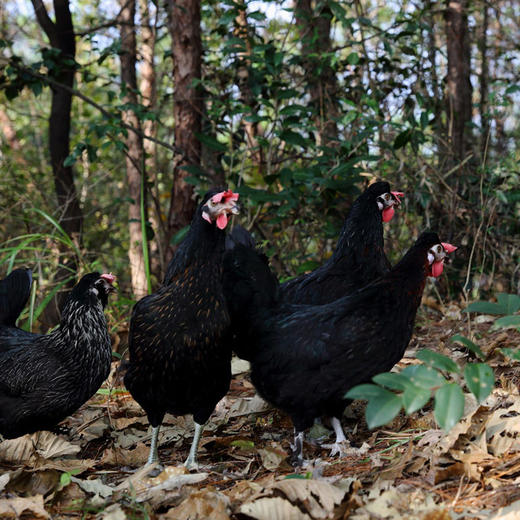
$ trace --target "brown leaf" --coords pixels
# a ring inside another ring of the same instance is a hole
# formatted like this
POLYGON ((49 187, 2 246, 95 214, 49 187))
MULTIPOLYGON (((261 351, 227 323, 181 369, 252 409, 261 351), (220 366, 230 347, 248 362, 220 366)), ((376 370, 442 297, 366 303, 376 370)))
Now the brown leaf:
POLYGON ((259 449, 258 452, 260 456, 262 461, 262 465, 269 471, 273 471, 279 468, 279 467, 287 457, 289 455, 285 451, 280 448, 271 447, 267 447, 264 449, 259 449))
POLYGON ((52 433, 47 431, 42 431, 30 435, 26 435, 15 439, 5 440, 0 443, 0 460, 13 463, 26 462, 32 462, 36 460, 40 457, 47 459, 69 455, 77 454, 80 450, 79 446, 75 445, 52 433))
POLYGON ((216 491, 212 487, 199 490, 194 492, 178 506, 169 510, 166 514, 160 516, 161 519, 168 519, 177 520, 181 519, 198 520, 229 520, 229 500, 224 494, 216 491))
POLYGON ((117 447, 106 449, 101 460, 101 464, 105 464, 111 466, 124 466, 139 467, 145 464, 147 460, 149 452, 149 448, 144 443, 140 443, 133 449, 125 449, 117 447))
POLYGON ((287 500, 280 497, 266 497, 255 500, 254 502, 243 504, 240 508, 239 512, 257 520, 312 520, 310 516, 302 512, 298 507, 293 505, 287 500))
POLYGON ((316 480, 302 479, 286 479, 276 483, 272 487, 283 492, 291 502, 302 502, 312 518, 331 518, 335 507, 341 503, 345 495, 345 491, 338 488, 326 482, 316 480))
POLYGON ((501 407, 494 411, 485 423, 485 434, 488 444, 489 451, 498 457, 506 453, 520 451, 520 423, 519 419, 520 411, 520 398, 515 395, 512 403, 505 407, 501 407))
POLYGON ((50 518, 50 515, 45 511, 43 498, 42 494, 26 498, 19 497, 4 499, 0 499, 0 517, 3 520, 16 519, 20 518, 33 520, 50 518))

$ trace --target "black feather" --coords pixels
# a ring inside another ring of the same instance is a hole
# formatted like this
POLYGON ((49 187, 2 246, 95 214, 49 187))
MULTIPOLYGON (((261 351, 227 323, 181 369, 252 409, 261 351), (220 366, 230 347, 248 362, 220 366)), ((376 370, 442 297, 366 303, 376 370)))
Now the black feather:
MULTIPOLYGON (((323 415, 340 416, 346 404, 344 394, 354 385, 370 381, 374 375, 390 370, 402 357, 411 337, 417 309, 420 303, 429 267, 427 256, 430 247, 440 242, 437 234, 424 232, 396 266, 382 277, 353 294, 324 305, 289 305, 282 301, 270 307, 256 307, 248 304, 252 301, 261 301, 267 296, 265 287, 251 281, 241 317, 250 333, 242 339, 248 344, 252 380, 261 396, 290 415, 297 430, 301 431, 310 426, 315 418, 323 415)), ((242 302, 235 302, 238 309, 242 302)))
POLYGON ((0 281, 0 326, 15 327, 16 321, 26 304, 29 298, 32 282, 32 273, 30 269, 19 268, 11 272, 7 277, 0 281))
POLYGON ((282 300, 289 303, 306 304, 322 304, 331 302, 355 291, 388 272, 391 266, 384 252, 383 226, 381 212, 377 204, 377 200, 380 195, 390 192, 390 185, 386 182, 376 182, 368 187, 363 194, 356 199, 345 221, 335 250, 331 258, 313 272, 301 275, 281 285, 281 296, 282 300))
POLYGON ((231 348, 225 339, 231 322, 222 289, 222 260, 225 242, 225 232, 202 219, 202 208, 210 197, 223 189, 216 189, 208 192, 196 211, 188 233, 168 267, 164 282, 157 292, 142 299, 135 305, 131 318, 129 341, 130 362, 125 378, 125 385, 136 400, 144 409, 152 426, 159 426, 166 412, 178 415, 193 414, 195 421, 200 424, 205 423, 214 409, 215 405, 227 392, 231 377, 231 348))
POLYGON ((109 374, 111 357, 111 344, 105 316, 103 311, 107 296, 105 292, 107 282, 100 277, 99 273, 91 273, 84 276, 70 293, 64 306, 60 326, 48 335, 33 334, 22 331, 13 334, 13 328, 0 326, 0 423, 0 434, 7 438, 13 438, 28 433, 51 428, 86 402, 96 391, 109 374))

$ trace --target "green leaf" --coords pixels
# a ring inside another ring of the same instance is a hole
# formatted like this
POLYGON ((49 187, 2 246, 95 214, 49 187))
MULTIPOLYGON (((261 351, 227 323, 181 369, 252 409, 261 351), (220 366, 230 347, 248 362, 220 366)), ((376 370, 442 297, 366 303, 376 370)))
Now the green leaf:
POLYGON ((477 312, 479 313, 497 315, 502 314, 506 314, 504 307, 498 303, 482 301, 478 301, 472 303, 466 308, 464 312, 477 312))
POLYGON ((451 339, 452 342, 458 342, 462 344, 469 350, 478 356, 480 359, 484 360, 486 356, 484 354, 478 345, 473 342, 469 339, 459 334, 455 334, 451 339))
POLYGON ((61 474, 60 479, 60 487, 62 488, 68 486, 71 482, 71 474, 67 472, 65 472, 61 474))
POLYGON ((504 310, 504 314, 513 314, 520 309, 520 296, 513 294, 499 293, 496 295, 499 306, 500 304, 504 310))
POLYGON ((414 386, 408 377, 404 376, 400 373, 390 372, 381 373, 373 377, 372 379, 375 383, 379 385, 384 386, 391 390, 395 390, 404 391, 408 388, 414 386))
POLYGON ((291 130, 284 130, 279 136, 281 140, 293 145, 305 147, 307 146, 307 140, 299 134, 291 130))
POLYGON ((360 399, 367 400, 376 397, 380 396, 385 390, 378 386, 373 384, 362 384, 353 387, 346 393, 344 397, 348 399, 360 399))
POLYGON ((400 373, 410 378, 411 382, 422 389, 431 390, 443 385, 447 383, 446 379, 435 369, 422 365, 411 365, 413 366, 408 366, 400 373))
POLYGON ((445 431, 449 431, 461 418, 464 412, 464 395, 461 388, 455 383, 448 383, 437 390, 435 394, 434 415, 437 422, 445 431))
POLYGON ((491 367, 484 363, 472 363, 465 366, 464 375, 468 389, 475 395, 479 403, 483 401, 491 392, 493 388, 495 380, 494 373, 491 367))
POLYGON ((397 395, 387 390, 381 389, 381 391, 379 395, 370 399, 366 407, 365 414, 368 427, 371 429, 387 424, 397 416, 402 406, 402 399, 397 395))
POLYGON ((404 409, 407 414, 411 414, 415 412, 423 407, 427 404, 431 397, 431 391, 429 390, 420 388, 414 385, 410 385, 404 392, 402 395, 402 401, 404 409))
POLYGON ((500 318, 495 321, 493 325, 493 329, 502 328, 516 327, 520 327, 520 315, 513 315, 509 316, 505 316, 500 318))
POLYGON ((500 351, 503 355, 508 357, 516 361, 520 361, 520 350, 517 350, 509 348, 501 348, 500 351))
POLYGON ((410 141, 412 134, 411 130, 407 129, 399 134, 395 139, 393 145, 394 149, 399 149, 403 147, 410 141))
POLYGON ((452 360, 448 357, 439 353, 433 351, 429 349, 425 349, 418 352, 417 353, 416 357, 422 361, 428 366, 442 370, 450 372, 454 372, 458 373, 460 371, 458 365, 452 360))
POLYGON ((351 52, 347 57, 347 62, 352 65, 356 65, 360 60, 359 55, 355 52, 351 52))
POLYGON ((239 439, 231 442, 231 446, 235 446, 241 449, 244 449, 249 450, 254 448, 255 446, 254 442, 250 440, 243 439, 239 439))
POLYGON ((216 151, 225 152, 228 148, 226 144, 220 142, 214 137, 199 133, 196 132, 195 134, 198 140, 209 148, 216 151))

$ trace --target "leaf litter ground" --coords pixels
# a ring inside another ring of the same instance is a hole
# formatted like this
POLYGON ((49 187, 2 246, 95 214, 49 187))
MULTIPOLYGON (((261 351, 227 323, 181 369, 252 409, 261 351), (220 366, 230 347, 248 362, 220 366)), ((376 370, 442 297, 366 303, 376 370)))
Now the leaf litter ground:
MULTIPOLYGON (((446 435, 436 425, 430 408, 408 417, 400 415, 386 428, 369 431, 363 418, 364 403, 356 402, 346 410, 343 421, 351 446, 341 458, 329 456, 330 450, 322 446, 331 443, 334 436, 326 420, 312 429, 303 448, 310 464, 298 473, 288 464, 292 427, 289 418, 257 397, 247 372, 246 362, 234 360, 234 376, 228 396, 219 404, 204 431, 199 454, 199 469, 190 473, 181 465, 187 456, 193 433, 192 418, 167 416, 160 434, 160 467, 143 469, 149 450, 150 432, 145 414, 124 390, 116 362, 108 382, 97 395, 53 432, 43 432, 0 443, 0 518, 54 519, 67 518, 123 520, 127 519, 244 519, 275 520, 343 519, 413 519, 438 520, 464 518, 520 519, 520 368, 500 353, 500 348, 515 348, 520 342, 520 335, 516 330, 490 331, 492 322, 481 316, 472 322, 472 331, 497 376, 496 389, 480 407, 467 393, 465 418, 446 435)), ((469 334, 457 305, 451 305, 443 314, 426 306, 401 366, 418 362, 415 356, 419 349, 427 348, 441 352, 464 364, 470 353, 449 340, 455 334, 469 334)))

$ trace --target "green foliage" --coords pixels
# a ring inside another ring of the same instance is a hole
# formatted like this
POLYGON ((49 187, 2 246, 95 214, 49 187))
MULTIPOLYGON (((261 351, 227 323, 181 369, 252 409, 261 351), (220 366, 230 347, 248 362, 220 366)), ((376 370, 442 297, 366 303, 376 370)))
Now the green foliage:
MULTIPOLYGON (((462 371, 460 366, 449 357, 428 349, 418 351, 417 357, 423 364, 407 366, 400 372, 392 372, 379 374, 372 378, 375 384, 359 385, 351 389, 344 397, 352 399, 364 399, 368 401, 366 412, 367 423, 371 428, 385 424, 393 419, 403 407, 406 414, 411 414, 425 407, 434 394, 434 415, 438 424, 448 432, 461 418, 464 412, 464 396, 462 388, 463 383, 480 404, 489 396, 494 387, 495 377, 493 369, 486 363, 467 363, 462 371), (378 405, 388 407, 375 413, 378 405), (454 381, 445 378, 447 373, 454 381), (390 399, 388 392, 395 396, 390 399), (459 379, 462 372, 464 380, 459 379)), ((509 327, 520 327, 520 316, 516 314, 520 309, 520 296, 499 292, 496 303, 483 301, 473 302, 467 307, 466 312, 481 312, 494 315, 511 314, 496 319, 492 328, 509 327)), ((450 340, 461 344, 483 361, 486 357, 481 348, 475 342, 457 333, 450 340)), ((516 361, 520 361, 520 350, 501 348, 502 354, 516 361)))
POLYGON ((455 383, 450 383, 443 386, 436 391, 435 396, 434 415, 437 422, 444 430, 449 431, 460 419, 464 412, 464 395, 460 386, 455 383))

